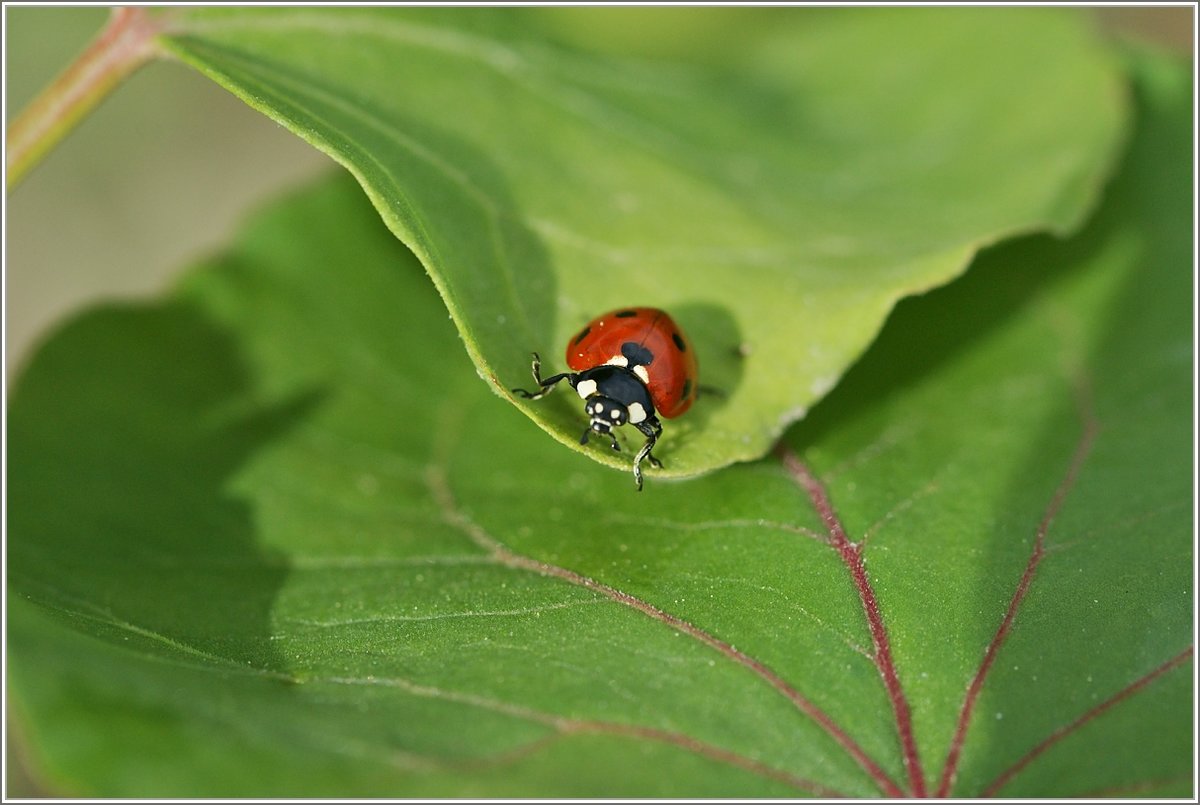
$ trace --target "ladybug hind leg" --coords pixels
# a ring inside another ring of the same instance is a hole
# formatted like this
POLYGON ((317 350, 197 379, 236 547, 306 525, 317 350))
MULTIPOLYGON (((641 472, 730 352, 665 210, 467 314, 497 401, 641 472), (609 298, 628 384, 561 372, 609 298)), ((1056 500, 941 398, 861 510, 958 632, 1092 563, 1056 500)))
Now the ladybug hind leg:
POLYGON ((533 392, 518 388, 510 389, 515 394, 528 400, 536 400, 540 399, 550 392, 560 382, 565 379, 570 382, 571 373, 562 373, 543 379, 540 375, 540 356, 535 351, 532 355, 531 371, 538 389, 533 392))
POLYGON ((641 422, 635 424, 634 426, 647 437, 646 442, 636 455, 633 464, 633 472, 638 491, 643 489, 643 475, 641 469, 642 460, 648 460, 653 468, 660 469, 664 465, 652 454, 652 450, 662 432, 662 427, 656 417, 651 416, 641 422))

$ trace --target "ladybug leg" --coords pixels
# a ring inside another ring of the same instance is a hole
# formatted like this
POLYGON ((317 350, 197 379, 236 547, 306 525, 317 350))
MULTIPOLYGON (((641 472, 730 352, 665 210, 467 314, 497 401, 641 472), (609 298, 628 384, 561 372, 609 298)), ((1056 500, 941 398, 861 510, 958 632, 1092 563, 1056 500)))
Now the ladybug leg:
POLYGON ((569 373, 561 373, 542 380, 540 373, 540 357, 535 351, 531 365, 533 378, 538 387, 537 391, 531 392, 518 388, 511 389, 512 392, 526 399, 535 400, 540 399, 550 392, 560 381, 571 378, 569 373))
POLYGON ((643 475, 641 469, 641 462, 648 459, 651 465, 656 468, 662 468, 662 463, 652 455, 652 450, 662 432, 662 427, 656 417, 650 416, 645 420, 634 425, 647 437, 647 441, 636 455, 634 460, 633 471, 638 490, 641 491, 643 486, 643 475))
MULTIPOLYGON (((609 435, 611 442, 611 446, 615 451, 620 452, 621 448, 614 433, 613 434, 610 430, 607 435, 609 435)), ((592 432, 590 425, 584 430, 580 440, 580 444, 583 445, 587 444, 589 437, 592 432)))

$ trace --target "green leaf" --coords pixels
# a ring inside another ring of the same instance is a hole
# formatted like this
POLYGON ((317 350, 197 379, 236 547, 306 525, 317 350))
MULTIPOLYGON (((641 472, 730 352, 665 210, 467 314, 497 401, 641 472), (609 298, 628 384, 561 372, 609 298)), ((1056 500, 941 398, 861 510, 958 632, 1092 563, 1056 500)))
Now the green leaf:
POLYGON ((90 796, 869 796, 939 788, 970 684, 996 645, 961 733, 952 793, 1042 797, 1186 794, 1191 778, 1191 315, 1190 86, 1182 69, 1140 61, 1138 134, 1098 217, 1070 241, 1035 236, 989 250, 963 279, 899 306, 876 344, 771 458, 682 483, 650 478, 646 492, 556 446, 476 381, 428 281, 348 180, 311 188, 257 217, 232 247, 159 304, 106 306, 80 316, 47 341, 20 378, 9 406, 8 641, 11 702, 54 792, 90 796))
POLYGON ((704 50, 675 43, 676 62, 644 61, 598 52, 621 45, 599 31, 632 28, 676 39, 680 11, 539 9, 189 9, 173 19, 163 46, 341 163, 359 180, 388 226, 418 257, 439 289, 480 376, 564 444, 623 470, 629 462, 603 446, 580 447, 577 404, 520 402, 508 390, 529 383, 529 353, 539 351, 560 372, 564 343, 591 317, 612 308, 644 303, 670 309, 698 347, 702 383, 724 390, 677 424, 659 449, 669 475, 692 475, 765 454, 783 431, 827 392, 876 334, 897 299, 942 284, 963 270, 978 247, 1019 231, 1071 231, 1089 208, 1115 154, 1126 110, 1118 71, 1076 15, 1044 10, 724 10, 728 44, 704 50), (592 45, 587 51, 555 43, 543 30, 583 29, 592 45))
POLYGON ((1142 121, 1132 151, 1098 216, 1079 237, 1063 242, 1034 237, 984 253, 965 279, 919 302, 901 304, 880 341, 788 440, 827 484, 851 535, 868 535, 867 558, 911 704, 922 756, 934 780, 951 747, 966 692, 984 657, 980 648, 995 641, 998 649, 968 723, 954 794, 959 796, 1072 797, 1104 794, 1152 795, 1156 786, 1184 787, 1191 780, 1192 522, 1192 419, 1191 260, 1187 114, 1191 90, 1182 74, 1152 61, 1138 64, 1142 121), (1011 605, 1014 621, 1001 627, 1011 605))

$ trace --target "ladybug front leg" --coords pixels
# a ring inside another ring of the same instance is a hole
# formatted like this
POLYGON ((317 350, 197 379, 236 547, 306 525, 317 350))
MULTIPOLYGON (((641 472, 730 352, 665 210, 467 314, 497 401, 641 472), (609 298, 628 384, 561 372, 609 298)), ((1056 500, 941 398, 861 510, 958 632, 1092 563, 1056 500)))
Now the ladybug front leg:
POLYGON ((539 388, 534 393, 518 388, 511 389, 512 392, 526 399, 537 400, 545 396, 560 382, 571 377, 571 373, 561 373, 542 380, 540 373, 540 358, 537 352, 531 354, 533 358, 531 366, 533 377, 539 388))
MULTIPOLYGON (((621 450, 620 445, 614 433, 610 429, 607 433, 611 442, 611 446, 614 451, 620 452, 621 450)), ((585 445, 589 443, 589 437, 593 431, 590 426, 585 428, 580 439, 580 444, 585 445)))
POLYGON ((652 450, 662 432, 662 427, 658 420, 655 416, 651 416, 641 422, 635 424, 635 427, 647 437, 647 441, 634 458, 633 471, 638 491, 642 491, 643 483, 643 477, 641 469, 641 462, 647 458, 653 467, 662 468, 662 463, 652 455, 652 450))

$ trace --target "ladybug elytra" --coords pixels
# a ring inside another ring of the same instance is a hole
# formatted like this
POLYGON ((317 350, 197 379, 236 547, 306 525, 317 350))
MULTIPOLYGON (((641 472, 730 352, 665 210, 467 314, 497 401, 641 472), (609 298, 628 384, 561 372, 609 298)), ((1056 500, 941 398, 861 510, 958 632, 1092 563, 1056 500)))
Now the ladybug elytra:
POLYGON ((514 393, 531 400, 540 399, 564 379, 580 395, 590 420, 579 441, 585 445, 592 433, 608 436, 614 450, 621 450, 612 429, 627 424, 633 425, 647 438, 633 461, 633 473, 639 492, 643 484, 641 462, 646 459, 657 469, 663 465, 651 452, 663 430, 658 417, 675 418, 687 411, 698 395, 697 360, 689 340, 666 312, 655 308, 637 307, 620 309, 598 316, 581 329, 569 342, 566 351, 566 363, 573 372, 565 372, 543 379, 540 375, 540 357, 533 353, 532 372, 538 388, 533 392, 513 388, 514 393))

